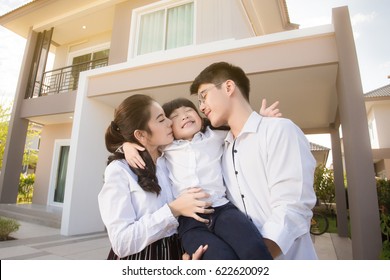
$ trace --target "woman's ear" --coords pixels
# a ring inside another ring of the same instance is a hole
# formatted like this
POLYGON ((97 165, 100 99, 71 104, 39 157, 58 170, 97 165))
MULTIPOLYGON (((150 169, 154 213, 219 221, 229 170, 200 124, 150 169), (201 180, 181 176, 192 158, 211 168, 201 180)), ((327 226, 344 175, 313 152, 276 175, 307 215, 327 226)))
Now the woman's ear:
POLYGON ((135 138, 143 145, 145 146, 146 138, 146 132, 142 130, 135 130, 134 133, 135 138))

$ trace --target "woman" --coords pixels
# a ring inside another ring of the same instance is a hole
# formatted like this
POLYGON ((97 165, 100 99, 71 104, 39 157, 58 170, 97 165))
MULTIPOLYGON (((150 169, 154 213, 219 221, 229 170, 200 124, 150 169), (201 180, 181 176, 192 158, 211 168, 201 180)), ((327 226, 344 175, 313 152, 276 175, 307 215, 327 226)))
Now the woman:
POLYGON ((108 159, 108 165, 105 171, 104 185, 98 197, 100 212, 104 223, 107 229, 112 248, 107 259, 180 259, 182 255, 181 245, 176 235, 178 224, 177 217, 181 215, 194 218, 200 222, 209 222, 196 214, 199 213, 211 213, 210 203, 200 200, 209 196, 198 188, 193 188, 174 200, 172 194, 167 170, 159 148, 173 141, 171 122, 165 115, 160 105, 147 95, 134 95, 124 100, 115 111, 114 119, 107 129, 105 137, 107 150, 111 153, 108 159), (122 146, 126 141, 143 146, 145 150, 141 155, 146 164, 146 169, 133 169, 125 162, 122 146))

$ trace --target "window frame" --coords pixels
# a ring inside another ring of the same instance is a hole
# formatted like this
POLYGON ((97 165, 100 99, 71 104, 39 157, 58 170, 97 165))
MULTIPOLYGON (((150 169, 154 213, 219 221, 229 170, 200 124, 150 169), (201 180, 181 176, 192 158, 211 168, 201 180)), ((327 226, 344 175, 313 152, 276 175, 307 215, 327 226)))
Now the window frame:
MULTIPOLYGON (((196 0, 168 0, 164 1, 161 1, 147 5, 137 8, 132 11, 132 17, 130 35, 129 41, 128 61, 135 57, 139 56, 138 51, 139 35, 141 24, 141 18, 143 15, 155 12, 162 10, 167 10, 179 6, 191 3, 193 3, 194 14, 193 21, 194 19, 193 25, 194 27, 193 32, 192 45, 196 45, 196 0)), ((154 52, 151 52, 154 54, 159 52, 166 51, 165 41, 166 37, 166 25, 167 23, 165 19, 164 26, 164 45, 162 50, 154 52)), ((143 55, 147 55, 152 53, 141 54, 143 55)))

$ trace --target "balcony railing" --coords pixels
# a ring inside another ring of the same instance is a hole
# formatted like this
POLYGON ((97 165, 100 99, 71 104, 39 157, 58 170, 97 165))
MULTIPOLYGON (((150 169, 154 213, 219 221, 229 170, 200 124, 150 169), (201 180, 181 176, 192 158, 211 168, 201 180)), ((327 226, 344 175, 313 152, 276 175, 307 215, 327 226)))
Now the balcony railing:
POLYGON ((41 81, 36 81, 35 83, 33 93, 27 98, 34 98, 42 96, 50 95, 77 90, 78 86, 80 72, 92 69, 103 67, 108 65, 108 58, 104 58, 76 64, 70 66, 45 72, 44 73, 41 81))

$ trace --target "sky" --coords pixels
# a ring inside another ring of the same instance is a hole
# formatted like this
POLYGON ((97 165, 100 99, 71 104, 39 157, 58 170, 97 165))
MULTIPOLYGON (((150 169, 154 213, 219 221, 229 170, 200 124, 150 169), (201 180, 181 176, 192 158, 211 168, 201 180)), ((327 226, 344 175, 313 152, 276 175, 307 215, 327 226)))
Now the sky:
MULTIPOLYGON (((301 29, 319 25, 330 24, 332 20, 331 18, 332 8, 342 6, 348 6, 354 35, 362 82, 363 92, 366 93, 370 91, 389 84, 390 66, 390 38, 389 34, 390 22, 390 1, 386 0, 286 0, 291 23, 299 24, 301 29)), ((0 25, 0 104, 6 101, 12 100, 15 92, 26 40, 14 34, 0 25)), ((25 0, 0 0, 0 13, 1 15, 30 1, 25 0)), ((329 135, 309 137, 309 140, 326 147, 330 148, 330 144, 329 135)))

